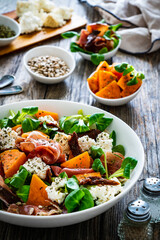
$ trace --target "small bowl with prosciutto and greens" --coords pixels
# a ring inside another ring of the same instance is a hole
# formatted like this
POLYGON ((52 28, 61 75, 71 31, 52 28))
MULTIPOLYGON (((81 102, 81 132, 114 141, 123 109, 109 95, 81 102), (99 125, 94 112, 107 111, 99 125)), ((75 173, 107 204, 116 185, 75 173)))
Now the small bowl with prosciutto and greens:
POLYGON ((71 41, 70 48, 71 52, 78 52, 84 59, 92 61, 93 64, 97 65, 102 61, 109 59, 115 55, 119 48, 121 43, 121 38, 117 32, 117 31, 122 25, 121 23, 116 25, 110 25, 106 24, 102 19, 102 21, 94 23, 88 24, 86 28, 87 29, 82 29, 80 33, 75 32, 73 31, 69 31, 61 34, 62 37, 68 39, 66 38, 71 38, 75 36, 77 37, 76 41, 72 42, 71 41))

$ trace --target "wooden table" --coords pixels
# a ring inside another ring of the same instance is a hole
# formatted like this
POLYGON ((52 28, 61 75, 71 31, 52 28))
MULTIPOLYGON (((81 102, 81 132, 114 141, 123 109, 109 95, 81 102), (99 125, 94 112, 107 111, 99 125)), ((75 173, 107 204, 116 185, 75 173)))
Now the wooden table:
MULTIPOLYGON (((66 80, 62 83, 50 86, 38 83, 31 78, 25 71, 23 63, 23 56, 32 47, 0 57, 0 76, 7 74, 12 74, 16 76, 15 84, 19 84, 24 88, 24 92, 19 95, 4 97, 0 97, 0 105, 8 103, 25 100, 34 99, 60 99, 84 103, 104 109, 110 112, 123 120, 137 133, 141 140, 145 151, 145 167, 141 179, 151 176, 160 176, 160 130, 160 106, 159 108, 160 98, 159 92, 160 86, 160 51, 147 55, 132 56, 120 52, 111 60, 114 62, 127 62, 133 65, 137 69, 144 72, 146 76, 143 87, 140 94, 131 102, 126 105, 119 107, 108 107, 97 103, 88 92, 87 87, 86 79, 95 68, 91 63, 82 59, 78 54, 74 54, 76 62, 76 68, 73 74, 66 80)), ((86 240, 114 240, 118 239, 117 232, 117 226, 122 216, 127 203, 132 200, 138 197, 142 183, 140 180, 124 199, 109 210, 97 217, 82 223, 66 227, 47 229, 41 229, 21 227, 12 225, 0 221, 0 240, 15 240, 54 239, 63 240, 67 239, 86 240)), ((84 4, 80 4, 78 0, 62 0, 57 3, 63 3, 71 7, 80 15, 87 18, 88 22, 92 22, 101 19, 98 13, 93 9, 84 4)), ((63 47, 69 49, 70 40, 64 40, 60 36, 41 43, 40 45, 54 45, 63 47)), ((0 13, 7 12, 15 9, 16 5, 16 0, 0 0, 0 13)))

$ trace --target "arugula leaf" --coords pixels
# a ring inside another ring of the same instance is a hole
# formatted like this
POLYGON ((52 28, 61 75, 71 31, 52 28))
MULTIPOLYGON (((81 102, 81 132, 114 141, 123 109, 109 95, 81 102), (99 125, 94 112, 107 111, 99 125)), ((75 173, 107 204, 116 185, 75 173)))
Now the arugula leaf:
POLYGON ((72 31, 67 31, 69 32, 62 33, 61 36, 65 39, 71 38, 75 36, 80 37, 80 34, 76 33, 78 32, 72 31))
POLYGON ((109 26, 109 30, 110 29, 114 31, 117 31, 122 25, 122 23, 120 23, 118 24, 109 26))
POLYGON ((125 150, 123 145, 117 145, 112 147, 112 152, 118 152, 122 154, 124 157, 125 155, 125 150))
POLYGON ((127 82, 127 86, 131 86, 137 84, 138 82, 136 75, 135 77, 134 77, 129 81, 127 82))
POLYGON ((80 47, 77 43, 73 42, 71 42, 70 47, 70 51, 73 52, 81 52, 89 54, 92 54, 92 52, 87 51, 80 47))
POLYGON ((138 161, 136 159, 129 157, 128 157, 124 159, 122 163, 121 168, 112 174, 109 178, 110 179, 114 177, 123 177, 127 179, 131 178, 130 177, 130 173, 132 169, 133 170, 136 166, 138 161))
POLYGON ((108 48, 106 47, 104 47, 97 53, 102 54, 107 53, 108 52, 108 48))
POLYGON ((93 207, 94 207, 94 203, 93 198, 90 192, 87 188, 83 188, 82 191, 85 195, 83 197, 80 202, 80 205, 78 209, 80 211, 93 207))
POLYGON ((26 118, 22 123, 22 128, 23 132, 27 132, 35 130, 39 127, 40 123, 40 121, 38 120, 33 119, 29 118, 26 118))
POLYGON ((92 53, 91 56, 91 60, 93 64, 98 65, 100 65, 98 64, 102 61, 104 61, 104 55, 102 54, 96 53, 92 53))
POLYGON ((97 122, 103 117, 104 117, 105 114, 103 113, 94 113, 96 114, 92 114, 89 118, 89 126, 90 126, 97 122))
POLYGON ((106 171, 105 168, 104 168, 102 163, 100 159, 98 158, 96 158, 93 163, 92 165, 92 169, 96 172, 100 172, 102 176, 103 175, 107 172, 106 171))
POLYGON ((79 189, 79 183, 76 177, 72 176, 74 177, 69 178, 66 184, 66 185, 68 192, 75 191, 73 190, 79 189))
POLYGON ((121 73, 124 72, 128 65, 127 63, 123 63, 119 64, 114 67, 116 71, 121 73))
POLYGON ((19 188, 16 192, 16 195, 26 203, 28 199, 30 187, 29 185, 23 185, 23 186, 19 188))
POLYGON ((114 146, 112 147, 116 146, 116 132, 113 130, 109 136, 109 137, 113 139, 112 145, 114 146))
POLYGON ((110 125, 113 120, 112 118, 102 117, 96 124, 97 129, 98 129, 102 132, 110 125))
POLYGON ((84 196, 85 195, 84 191, 80 190, 81 189, 77 189, 73 191, 65 198, 65 203, 64 201, 65 206, 68 211, 68 213, 73 212, 75 209, 76 208, 80 205, 80 201, 84 196))

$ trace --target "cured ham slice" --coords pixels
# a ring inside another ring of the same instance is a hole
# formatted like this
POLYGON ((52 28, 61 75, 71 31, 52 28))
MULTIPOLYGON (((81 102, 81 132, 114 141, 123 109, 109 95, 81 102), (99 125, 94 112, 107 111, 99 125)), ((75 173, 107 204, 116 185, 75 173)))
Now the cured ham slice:
POLYGON ((77 169, 63 168, 63 169, 57 166, 51 166, 51 168, 55 176, 59 176, 60 173, 65 172, 66 172, 69 178, 73 176, 74 175, 80 174, 91 173, 95 171, 91 168, 86 169, 88 168, 83 169, 81 168, 82 169, 77 169))

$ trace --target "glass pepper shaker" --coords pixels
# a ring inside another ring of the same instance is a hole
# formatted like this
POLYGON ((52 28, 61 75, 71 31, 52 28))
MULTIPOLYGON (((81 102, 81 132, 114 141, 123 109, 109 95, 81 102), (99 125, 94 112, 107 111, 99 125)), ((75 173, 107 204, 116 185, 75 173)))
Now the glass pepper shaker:
POLYGON ((149 240, 153 239, 153 230, 150 221, 151 218, 149 205, 145 202, 139 199, 138 199, 129 203, 126 210, 125 211, 124 216, 119 225, 118 226, 118 235, 121 240, 149 240))
POLYGON ((156 178, 146 178, 143 184, 142 190, 141 188, 140 198, 144 201, 148 203, 150 207, 151 217, 151 222, 154 223, 160 223, 160 179, 156 178))

